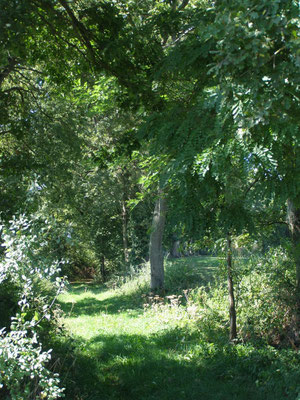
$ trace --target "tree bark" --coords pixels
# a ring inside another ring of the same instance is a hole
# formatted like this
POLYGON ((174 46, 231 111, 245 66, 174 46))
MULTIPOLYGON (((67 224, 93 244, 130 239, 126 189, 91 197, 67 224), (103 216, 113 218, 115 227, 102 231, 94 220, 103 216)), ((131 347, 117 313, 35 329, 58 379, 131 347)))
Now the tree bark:
POLYGON ((234 289, 232 275, 232 242, 231 237, 229 234, 227 237, 227 277, 228 285, 229 305, 230 327, 230 336, 229 334, 230 341, 234 340, 237 336, 236 319, 236 311, 235 306, 234 289))
POLYGON ((299 340, 300 334, 300 200, 293 200, 289 199, 287 203, 287 220, 291 237, 292 247, 292 252, 296 268, 296 327, 297 333, 296 331, 297 340, 299 340))
POLYGON ((180 241, 175 235, 173 236, 172 237, 172 243, 170 251, 170 254, 171 258, 179 258, 181 255, 179 249, 180 245, 180 241))
POLYGON ((125 201, 123 201, 122 204, 122 223, 123 245, 124 259, 126 265, 129 261, 128 241, 128 227, 127 210, 125 201))
POLYGON ((166 215, 166 210, 167 206, 166 199, 161 196, 157 200, 155 206, 152 223, 152 228, 150 238, 150 242, 149 251, 150 255, 151 277, 151 290, 164 289, 164 263, 163 248, 162 243, 165 223, 166 215))
POLYGON ((125 167, 123 172, 122 170, 121 178, 121 182, 123 187, 122 190, 122 199, 121 203, 122 211, 122 230, 123 244, 123 248, 124 258, 125 264, 128 264, 129 260, 128 237, 128 213, 127 206, 126 202, 128 201, 128 188, 129 184, 128 179, 128 172, 126 168, 125 167))
POLYGON ((105 282, 106 278, 105 261, 105 258, 103 254, 101 257, 101 263, 100 267, 101 275, 103 282, 105 282))

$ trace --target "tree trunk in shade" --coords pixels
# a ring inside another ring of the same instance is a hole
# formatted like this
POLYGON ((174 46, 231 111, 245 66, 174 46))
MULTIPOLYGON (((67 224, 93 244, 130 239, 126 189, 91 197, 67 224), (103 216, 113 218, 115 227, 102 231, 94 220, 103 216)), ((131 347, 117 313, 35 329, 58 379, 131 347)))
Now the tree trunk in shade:
POLYGON ((106 279, 105 261, 105 258, 103 254, 101 257, 101 263, 100 268, 101 276, 104 283, 106 279))
POLYGON ((126 202, 127 201, 123 200, 122 205, 122 227, 123 245, 124 259, 126 265, 129 261, 128 240, 128 215, 127 211, 126 202))
POLYGON ((170 257, 173 258, 179 258, 181 255, 179 250, 180 246, 180 241, 175 235, 173 236, 172 237, 172 243, 170 251, 170 257))
POLYGON ((125 264, 128 264, 129 260, 129 253, 128 242, 129 244, 128 235, 128 215, 127 202, 129 197, 128 193, 129 181, 129 173, 126 167, 122 170, 121 174, 122 194, 121 202, 122 216, 122 228, 123 248, 124 260, 125 264))
POLYGON ((291 200, 289 199, 287 203, 287 219, 291 236, 292 246, 292 252, 296 268, 296 338, 299 342, 300 332, 300 200, 291 200))
POLYGON ((230 336, 229 334, 230 341, 234 340, 237 336, 236 319, 236 312, 235 305, 234 290, 232 276, 232 242, 231 237, 229 234, 227 237, 227 277, 228 285, 229 305, 230 327, 230 336))
POLYGON ((160 196, 156 202, 153 216, 149 250, 150 255, 151 277, 151 290, 164 289, 164 261, 163 248, 162 243, 165 223, 167 206, 166 199, 160 196))

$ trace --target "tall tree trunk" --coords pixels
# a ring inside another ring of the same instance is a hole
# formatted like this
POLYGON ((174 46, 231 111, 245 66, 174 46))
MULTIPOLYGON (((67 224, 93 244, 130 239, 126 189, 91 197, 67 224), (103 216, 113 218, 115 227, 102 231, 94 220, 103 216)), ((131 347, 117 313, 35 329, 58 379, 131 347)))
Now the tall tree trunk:
POLYGON ((104 283, 106 279, 105 261, 105 258, 103 254, 101 257, 101 263, 100 268, 101 276, 104 283))
POLYGON ((165 223, 166 215, 166 210, 167 206, 166 199, 160 196, 156 202, 153 216, 149 250, 150 255, 151 277, 151 289, 154 290, 159 289, 163 289, 164 285, 164 263, 163 248, 162 243, 165 223))
POLYGON ((232 276, 232 242, 231 237, 228 233, 227 240, 227 277, 228 285, 229 305, 230 327, 230 336, 229 334, 230 341, 234 340, 237 336, 236 319, 236 312, 235 305, 234 290, 232 276))
POLYGON ((122 226, 123 246, 123 250, 125 265, 129 262, 128 236, 128 211, 126 201, 127 203, 128 199, 129 174, 126 168, 124 168, 121 174, 121 180, 123 188, 122 189, 122 198, 121 202, 122 212, 122 226))
POLYGON ((175 236, 177 235, 173 235, 172 238, 172 243, 170 251, 170 254, 171 258, 179 258, 181 255, 179 250, 180 246, 180 240, 175 236))
POLYGON ((300 332, 300 199, 293 200, 289 199, 287 203, 287 217, 292 244, 292 251, 295 264, 296 268, 296 325, 297 333, 296 331, 297 340, 299 340, 300 332))
POLYGON ((122 205, 122 228, 123 244, 124 260, 126 264, 129 262, 129 258, 128 241, 128 216, 127 211, 126 202, 123 198, 122 205))

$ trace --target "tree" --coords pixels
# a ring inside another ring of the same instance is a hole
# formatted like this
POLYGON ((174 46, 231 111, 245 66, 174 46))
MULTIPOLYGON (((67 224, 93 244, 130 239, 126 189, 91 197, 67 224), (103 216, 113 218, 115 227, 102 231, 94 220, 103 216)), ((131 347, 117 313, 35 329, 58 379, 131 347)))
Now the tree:
POLYGON ((167 205, 167 200, 163 197, 163 193, 159 193, 159 197, 156 201, 153 216, 151 232, 150 239, 150 245, 149 252, 150 256, 151 276, 151 290, 164 289, 164 256, 162 242, 163 244, 163 236, 166 217, 167 205))
MULTIPOLYGON (((161 64, 158 84, 166 88, 165 82, 172 82, 173 88, 184 81, 186 91, 181 90, 179 99, 175 90, 166 91, 170 108, 151 114, 146 131, 148 137, 155 140, 155 152, 169 155, 168 164, 161 172, 169 171, 169 175, 177 185, 177 196, 187 197, 185 171, 199 169, 206 172, 213 184, 210 192, 218 198, 222 193, 225 198, 228 185, 219 186, 220 173, 230 182, 231 168, 227 174, 225 161, 230 150, 234 156, 237 149, 229 144, 240 142, 247 150, 245 157, 258 173, 249 187, 257 186, 256 192, 262 202, 267 198, 272 199, 270 205, 276 204, 275 209, 283 207, 288 201, 294 204, 293 209, 297 209, 299 194, 299 165, 296 161, 295 153, 299 147, 299 118, 297 114, 299 99, 299 40, 298 36, 299 18, 298 6, 295 2, 278 1, 271 4, 264 2, 258 3, 251 1, 244 2, 238 1, 233 2, 219 1, 208 8, 198 8, 190 25, 191 29, 185 38, 172 47, 161 64), (219 169, 213 159, 217 147, 223 148, 224 154, 219 157, 219 169), (216 195, 214 187, 218 187, 216 195)), ((229 208, 224 207, 219 217, 225 220, 230 216, 234 223, 239 222, 237 213, 241 210, 239 201, 233 201, 229 208)), ((298 245, 293 239, 295 262, 297 266, 298 245)), ((240 166, 247 164, 239 157, 240 166)), ((293 212, 294 220, 297 221, 297 213, 293 212)), ((212 215, 216 208, 211 207, 212 215)), ((201 185, 202 190, 208 190, 201 185)))

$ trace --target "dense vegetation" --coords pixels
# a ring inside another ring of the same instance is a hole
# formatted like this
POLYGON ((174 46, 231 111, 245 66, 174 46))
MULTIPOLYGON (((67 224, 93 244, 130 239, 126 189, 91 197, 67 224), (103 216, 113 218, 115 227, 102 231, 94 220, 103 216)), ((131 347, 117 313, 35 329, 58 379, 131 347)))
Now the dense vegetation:
POLYGON ((179 398, 296 399, 300 394, 298 349, 300 344, 300 190, 299 123, 300 69, 299 2, 295 0, 159 0, 32 0, 0 0, 0 224, 1 228, 0 279, 0 398, 22 400, 67 398, 72 399, 125 398, 179 398))

